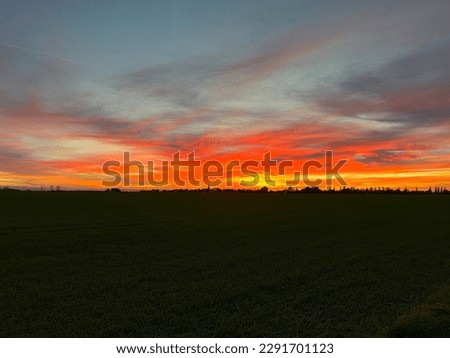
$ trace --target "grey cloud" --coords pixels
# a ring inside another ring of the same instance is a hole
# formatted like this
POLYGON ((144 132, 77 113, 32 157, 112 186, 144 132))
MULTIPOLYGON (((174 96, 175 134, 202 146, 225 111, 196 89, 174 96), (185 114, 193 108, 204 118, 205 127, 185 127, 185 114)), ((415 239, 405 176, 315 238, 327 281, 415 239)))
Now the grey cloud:
POLYGON ((358 154, 354 156, 354 160, 367 164, 375 163, 385 165, 396 164, 407 161, 409 162, 417 159, 417 156, 411 153, 410 151, 402 149, 392 150, 383 150, 381 149, 373 151, 370 155, 364 155, 358 154))
POLYGON ((112 79, 114 86, 120 90, 128 90, 135 91, 148 96, 167 101, 181 107, 196 107, 204 105, 206 94, 205 81, 220 68, 220 59, 211 59, 208 61, 205 59, 194 59, 196 60, 188 63, 174 63, 151 67, 119 75, 112 79))
POLYGON ((2 109, 8 109, 26 105, 32 102, 34 96, 53 98, 65 90, 66 84, 70 83, 76 71, 73 64, 51 57, 36 57, 33 53, 25 52, 12 47, 0 46, 0 90, 1 94, 0 101, 0 105, 2 109))
POLYGON ((441 83, 448 84, 450 81, 450 42, 447 40, 442 40, 415 51, 403 55, 386 64, 377 70, 368 72, 353 76, 341 82, 340 86, 344 89, 352 93, 365 93, 382 95, 397 92, 403 89, 417 88, 436 85, 441 83))
POLYGON ((319 89, 307 95, 308 99, 316 103, 317 108, 333 115, 353 117, 356 122, 370 120, 401 125, 405 129, 439 123, 450 119, 450 59, 450 41, 445 38, 399 57, 383 65, 377 69, 359 73, 345 72, 345 79, 338 83, 333 88, 319 89), (366 114, 372 114, 368 119, 366 114))

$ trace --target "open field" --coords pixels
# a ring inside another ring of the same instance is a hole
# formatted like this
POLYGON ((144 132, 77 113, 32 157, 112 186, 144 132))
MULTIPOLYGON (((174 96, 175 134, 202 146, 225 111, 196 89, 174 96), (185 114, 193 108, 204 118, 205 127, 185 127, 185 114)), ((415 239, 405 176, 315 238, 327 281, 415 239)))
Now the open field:
POLYGON ((0 337, 179 337, 260 337, 295 337, 450 336, 450 195, 294 195, 253 193, 205 193, 0 192, 0 337))

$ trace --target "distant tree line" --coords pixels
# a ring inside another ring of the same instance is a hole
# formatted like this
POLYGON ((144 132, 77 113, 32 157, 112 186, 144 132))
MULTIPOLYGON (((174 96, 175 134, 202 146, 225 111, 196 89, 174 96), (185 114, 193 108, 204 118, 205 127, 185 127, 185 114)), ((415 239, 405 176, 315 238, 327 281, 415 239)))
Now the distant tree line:
MULTIPOLYGON (((290 187, 283 189, 278 189, 272 190, 265 186, 257 189, 230 188, 223 189, 217 188, 177 189, 152 189, 140 190, 140 192, 223 192, 246 193, 274 193, 297 194, 395 194, 402 195, 406 194, 423 195, 437 194, 442 195, 448 195, 450 192, 446 187, 442 186, 429 187, 427 190, 420 190, 417 188, 411 190, 406 187, 402 189, 398 188, 394 189, 389 187, 376 187, 364 188, 346 187, 322 189, 318 187, 312 187, 296 188, 290 187)), ((19 189, 7 187, 0 187, 0 191, 32 191, 29 189, 19 189)), ((47 190, 41 187, 40 191, 61 191, 60 186, 52 187, 52 186, 47 190)), ((107 188, 105 192, 121 192, 121 188, 107 188)), ((91 192, 96 190, 87 190, 91 192)))
MULTIPOLYGON (((225 192, 248 193, 275 193, 298 194, 401 194, 414 194, 418 195, 437 194, 450 194, 450 192, 446 187, 442 186, 430 187, 426 190, 420 190, 417 188, 411 190, 406 187, 402 189, 398 188, 394 189, 389 187, 376 187, 364 188, 346 187, 322 189, 318 187, 311 187, 297 188, 289 187, 283 190, 283 189, 270 190, 267 186, 257 189, 233 189, 229 188, 225 189, 217 188, 187 189, 171 189, 163 190, 159 189, 141 190, 141 192, 164 192, 168 191, 173 192, 225 192)), ((115 188, 113 189, 107 189, 107 191, 120 191, 120 189, 115 188)))

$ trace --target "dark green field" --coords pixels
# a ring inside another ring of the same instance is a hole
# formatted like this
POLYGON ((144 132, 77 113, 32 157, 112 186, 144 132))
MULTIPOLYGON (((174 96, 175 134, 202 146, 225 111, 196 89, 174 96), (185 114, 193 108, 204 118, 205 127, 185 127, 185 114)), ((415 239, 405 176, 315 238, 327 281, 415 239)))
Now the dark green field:
POLYGON ((0 192, 0 337, 9 337, 356 337, 389 336, 450 337, 450 195, 305 195, 187 192, 160 193, 52 192, 6 192, 0 192))

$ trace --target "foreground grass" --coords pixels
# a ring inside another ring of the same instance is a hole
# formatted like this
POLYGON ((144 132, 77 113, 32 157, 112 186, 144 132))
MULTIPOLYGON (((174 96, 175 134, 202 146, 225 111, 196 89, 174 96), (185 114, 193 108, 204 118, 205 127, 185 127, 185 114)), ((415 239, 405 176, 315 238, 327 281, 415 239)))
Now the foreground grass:
MULTIPOLYGON (((5 337, 134 337, 167 337, 268 336, 293 337, 367 337, 375 335, 400 336, 427 335, 414 324, 406 330, 397 329, 412 318, 411 313, 449 283, 450 271, 450 196, 336 195, 300 195, 236 193, 138 193, 0 192, 0 336, 5 337)), ((450 335, 450 328, 428 314, 423 327, 437 325, 437 330, 426 331, 450 335)))
POLYGON ((393 324, 382 331, 379 335, 382 337, 410 337, 446 338, 450 337, 450 284, 442 287, 423 302, 415 306, 397 319, 393 324))

